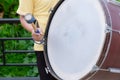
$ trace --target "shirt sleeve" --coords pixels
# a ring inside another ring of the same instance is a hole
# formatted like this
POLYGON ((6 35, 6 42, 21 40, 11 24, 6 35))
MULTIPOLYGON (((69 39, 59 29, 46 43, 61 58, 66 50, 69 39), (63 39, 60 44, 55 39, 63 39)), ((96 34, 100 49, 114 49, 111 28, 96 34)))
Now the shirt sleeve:
POLYGON ((32 15, 33 11, 33 3, 34 5, 33 0, 19 0, 19 5, 17 11, 18 14, 21 15, 26 15, 27 13, 31 13, 32 15))

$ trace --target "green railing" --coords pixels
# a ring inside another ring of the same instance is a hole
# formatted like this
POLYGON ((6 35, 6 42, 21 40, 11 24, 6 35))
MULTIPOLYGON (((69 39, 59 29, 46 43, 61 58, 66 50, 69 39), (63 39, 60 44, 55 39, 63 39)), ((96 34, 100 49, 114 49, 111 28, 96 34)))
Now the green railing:
MULTIPOLYGON (((0 63, 0 67, 9 66, 22 66, 20 67, 25 66, 36 66, 36 62, 32 63, 11 63, 7 62, 7 57, 5 57, 9 54, 21 54, 19 55, 24 54, 33 53, 34 55, 34 51, 32 50, 10 50, 6 49, 6 47, 4 46, 8 45, 5 43, 8 41, 20 41, 24 40, 27 41, 28 40, 29 41, 33 39, 30 37, 0 37, 0 49, 1 47, 0 52, 0 58, 1 62, 0 63)), ((40 80, 39 77, 13 77, 9 78, 11 77, 8 78, 4 77, 0 77, 0 80, 40 80)), ((15 24, 13 23, 18 24, 20 23, 19 19, 9 19, 11 18, 7 19, 8 18, 4 19, 0 19, 0 24, 7 24, 5 23, 10 24, 15 24)))
MULTIPOLYGON (((5 49, 5 45, 8 45, 4 43, 9 40, 9 41, 16 40, 32 40, 32 38, 30 37, 20 37, 12 38, 14 37, 10 37, 8 38, 0 38, 1 45, 1 49, 2 48, 0 52, 3 54, 0 56, 0 57, 2 60, 2 64, 0 64, 0 66, 36 66, 36 63, 22 64, 24 63, 6 63, 6 56, 5 58, 6 54, 13 53, 11 54, 16 53, 21 53, 19 54, 24 53, 34 53, 34 51, 32 50, 7 50, 5 49)), ((9 23, 20 23, 19 19, 0 19, 0 24, 9 23)), ((11 44, 11 46, 12 46, 12 45, 11 44)))

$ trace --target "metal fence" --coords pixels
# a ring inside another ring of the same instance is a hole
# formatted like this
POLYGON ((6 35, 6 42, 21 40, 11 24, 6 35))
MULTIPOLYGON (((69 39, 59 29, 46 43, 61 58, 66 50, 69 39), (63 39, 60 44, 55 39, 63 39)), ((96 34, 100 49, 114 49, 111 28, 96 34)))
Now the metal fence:
MULTIPOLYGON (((36 66, 36 63, 26 63, 28 64, 20 63, 7 63, 6 60, 6 54, 13 53, 11 54, 18 53, 34 53, 34 51, 32 50, 6 50, 5 47, 6 43, 5 45, 5 41, 6 41, 10 40, 8 41, 13 40, 32 40, 32 38, 30 37, 21 37, 17 38, 19 37, 15 38, 10 37, 8 38, 0 38, 1 46, 0 44, 1 48, 1 49, 0 53, 1 51, 2 55, 0 55, 1 60, 2 58, 2 64, 1 62, 0 66, 36 66)), ((18 23, 16 24, 20 23, 20 20, 18 19, 0 19, 0 24, 11 23, 18 23)))

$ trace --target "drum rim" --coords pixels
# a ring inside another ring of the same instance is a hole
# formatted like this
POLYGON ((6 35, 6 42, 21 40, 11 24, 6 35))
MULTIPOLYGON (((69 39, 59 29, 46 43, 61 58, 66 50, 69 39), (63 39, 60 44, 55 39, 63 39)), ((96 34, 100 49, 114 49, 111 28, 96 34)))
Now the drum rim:
MULTIPOLYGON (((91 72, 85 75, 84 77, 82 78, 82 80, 88 80, 91 79, 103 66, 104 65, 105 59, 106 59, 110 49, 110 46, 112 41, 112 35, 113 34, 112 31, 109 31, 106 33, 106 38, 104 43, 106 42, 107 39, 110 39, 108 40, 108 44, 106 45, 104 44, 102 51, 103 50, 101 53, 100 57, 99 58, 96 64, 95 64, 96 70, 94 70, 95 68, 93 68, 93 72, 91 72), (103 52, 103 51, 105 51, 103 52), (102 59, 101 58, 102 58, 102 59), (101 59, 101 60, 100 60, 101 59)), ((100 4, 102 5, 102 8, 103 8, 105 15, 106 18, 106 22, 107 23, 106 26, 107 26, 112 29, 112 19, 109 11, 108 4, 109 4, 107 0, 99 0, 100 4)))
POLYGON ((62 80, 54 71, 52 67, 51 66, 50 62, 48 58, 48 52, 47 47, 48 35, 50 26, 52 19, 55 14, 57 10, 65 0, 59 0, 58 2, 52 11, 52 13, 50 15, 47 25, 45 32, 44 39, 45 40, 44 44, 45 42, 44 47, 44 55, 47 67, 49 70, 49 71, 52 75, 53 76, 57 79, 60 80, 62 80))
MULTIPOLYGON (((107 24, 106 24, 107 28, 109 28, 112 29, 112 19, 109 11, 108 4, 110 4, 107 2, 107 0, 99 0, 102 5, 103 9, 105 12, 104 12, 106 16, 106 22, 107 24)), ((100 64, 98 64, 100 61, 98 60, 97 64, 99 67, 102 67, 103 64, 103 65, 106 58, 110 47, 111 41, 112 40, 112 31, 108 31, 108 32, 106 32, 107 35, 106 35, 106 39, 109 38, 108 44, 106 48, 106 51, 103 53, 104 54, 104 57, 100 64)), ((105 47, 105 43, 103 47, 105 47)), ((100 57, 102 57, 102 54, 101 55, 100 57)), ((107 30, 107 29, 106 30, 107 30)), ((108 29, 109 30, 109 29, 108 29)), ((106 40, 105 40, 106 41, 106 40)), ((101 52, 102 53, 102 52, 101 52)))

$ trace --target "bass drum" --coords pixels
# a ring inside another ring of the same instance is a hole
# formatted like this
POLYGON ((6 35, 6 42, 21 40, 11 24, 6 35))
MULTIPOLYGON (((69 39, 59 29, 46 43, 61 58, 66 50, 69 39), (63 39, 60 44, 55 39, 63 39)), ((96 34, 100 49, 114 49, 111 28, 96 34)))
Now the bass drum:
POLYGON ((112 0, 108 1, 104 0, 60 0, 54 9, 51 15, 50 16, 48 24, 46 30, 44 38, 45 40, 44 49, 44 53, 47 66, 46 70, 52 74, 57 80, 120 80, 120 48, 120 36, 119 32, 120 28, 120 18, 119 13, 120 9, 119 6, 115 5, 113 1, 112 0))

